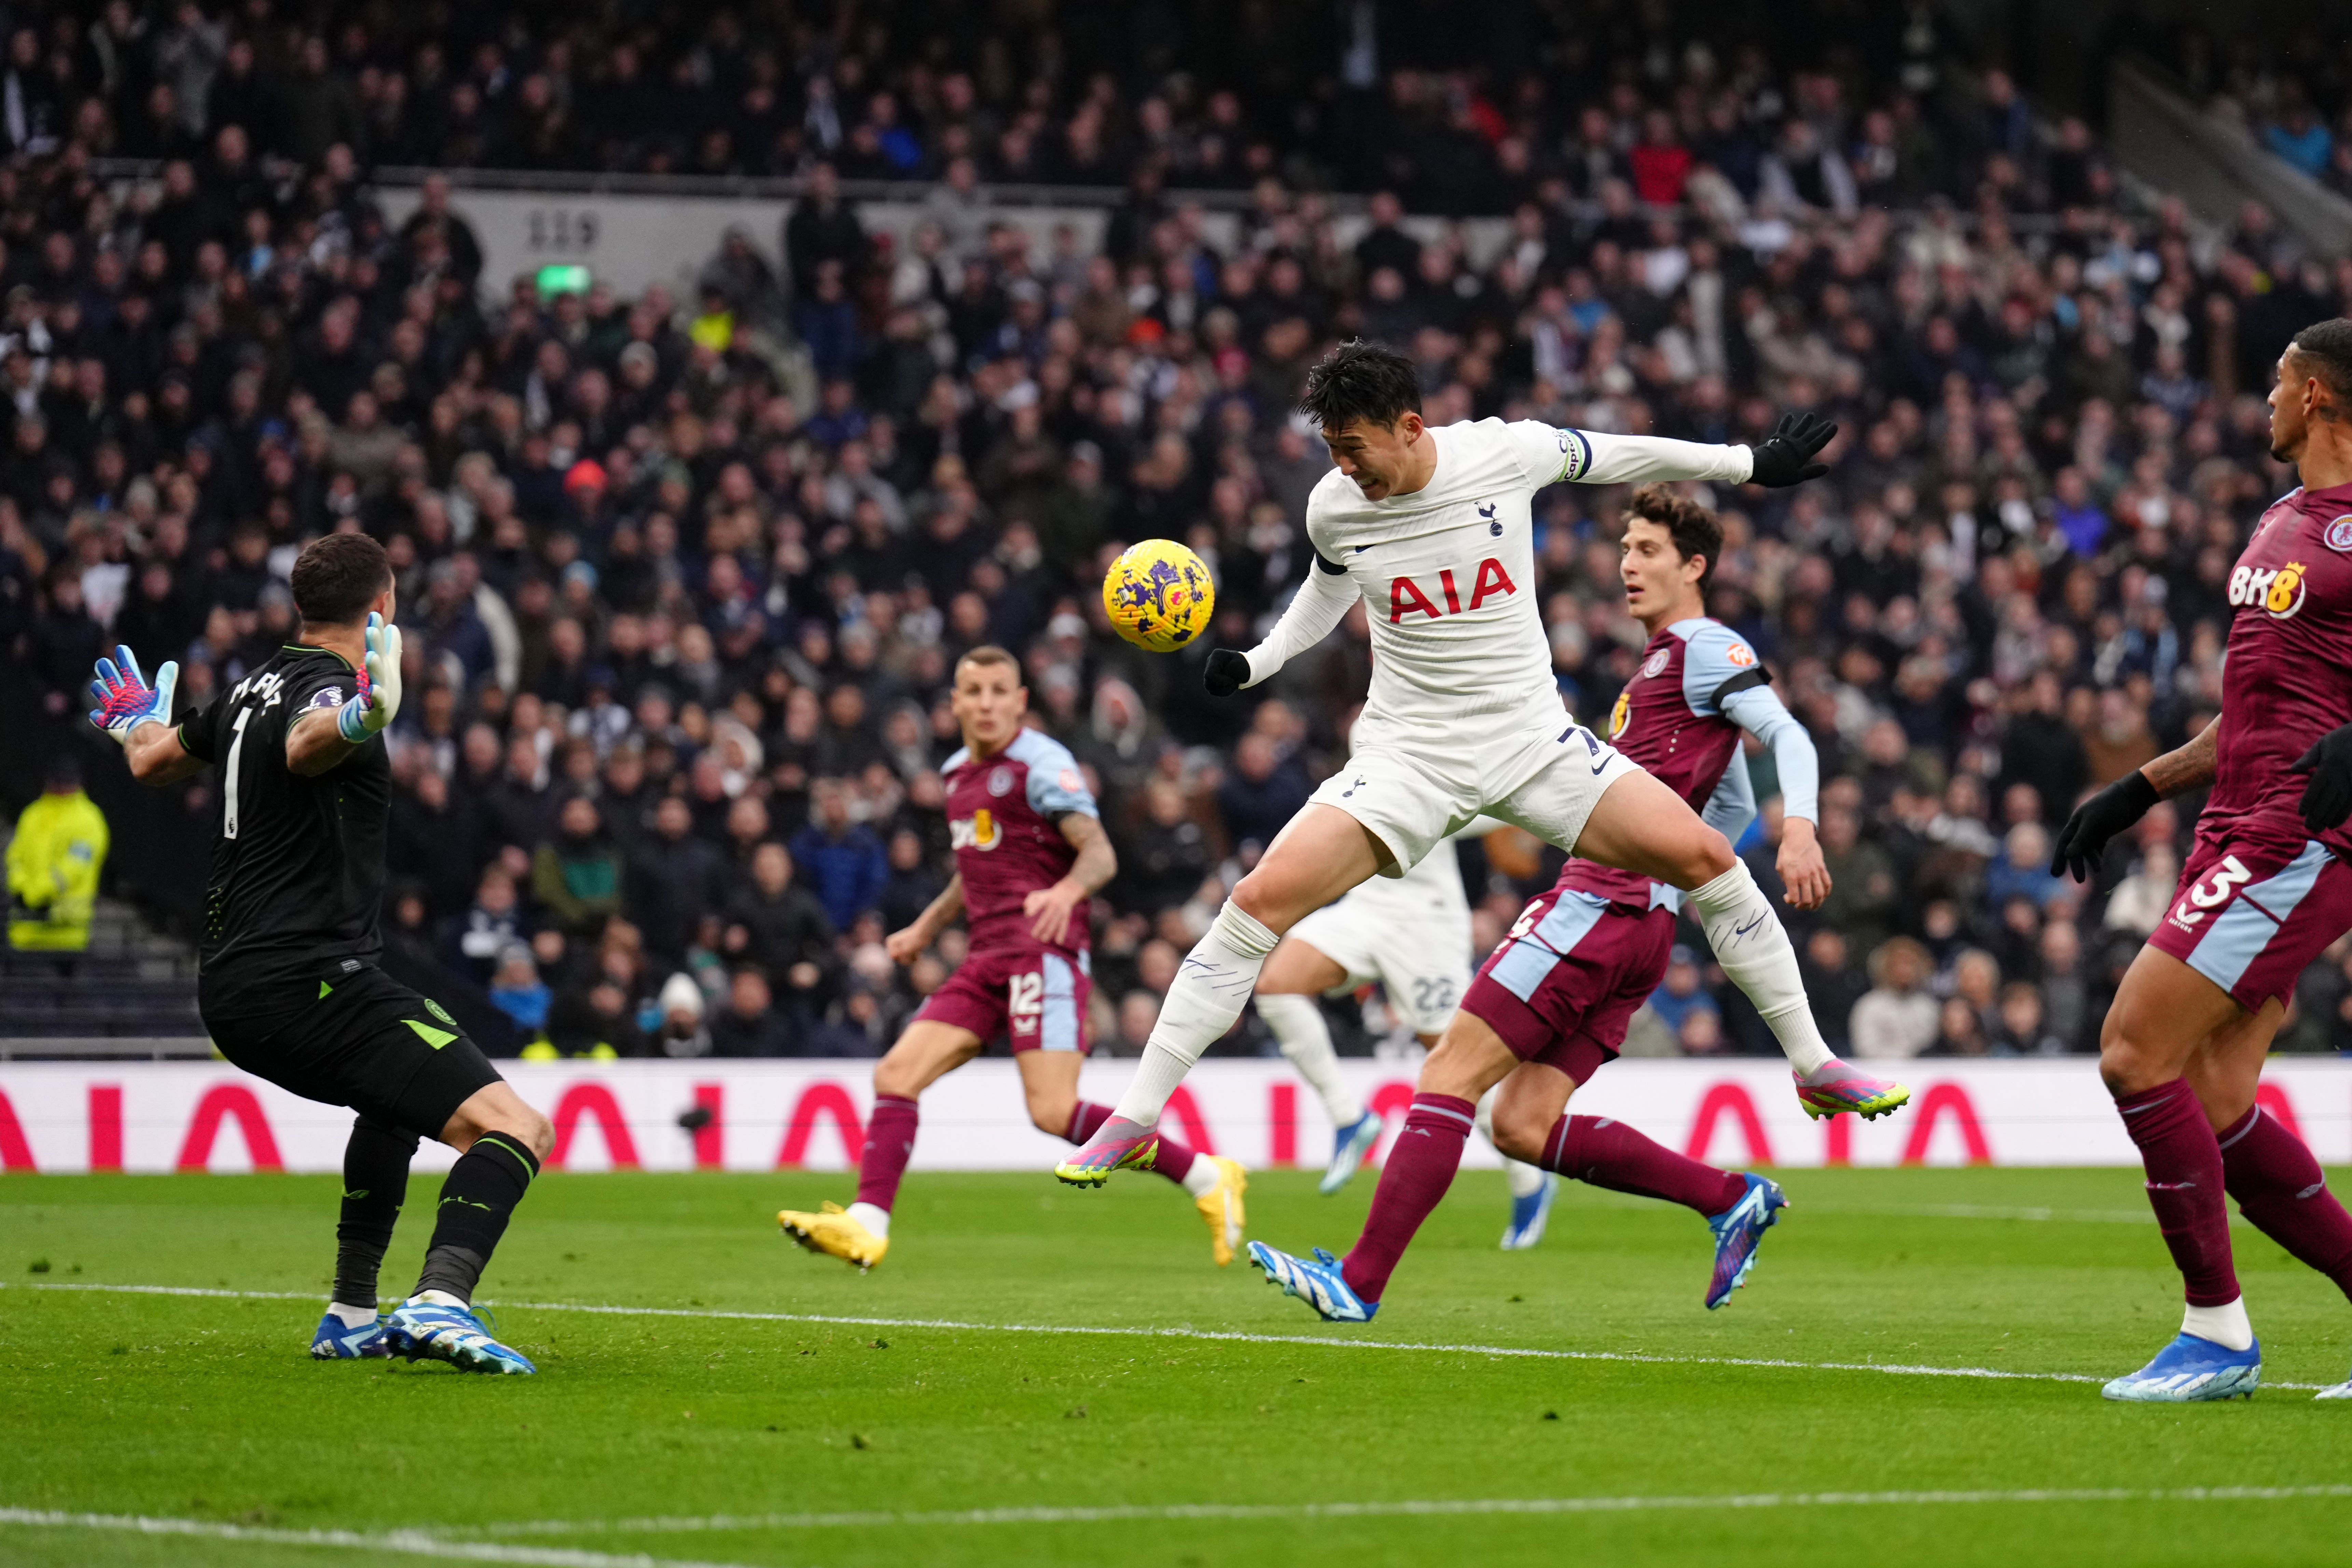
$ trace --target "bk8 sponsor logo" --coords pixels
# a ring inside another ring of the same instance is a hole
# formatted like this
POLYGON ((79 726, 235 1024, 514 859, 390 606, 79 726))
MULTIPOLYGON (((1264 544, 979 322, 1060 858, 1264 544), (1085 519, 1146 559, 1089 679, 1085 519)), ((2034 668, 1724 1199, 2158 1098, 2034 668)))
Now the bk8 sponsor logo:
POLYGON ((2305 564, 2292 561, 2280 568, 2259 568, 2240 564, 2232 573, 2228 584, 2228 600, 2232 608, 2257 607, 2282 620, 2294 617, 2303 606, 2308 588, 2305 564))

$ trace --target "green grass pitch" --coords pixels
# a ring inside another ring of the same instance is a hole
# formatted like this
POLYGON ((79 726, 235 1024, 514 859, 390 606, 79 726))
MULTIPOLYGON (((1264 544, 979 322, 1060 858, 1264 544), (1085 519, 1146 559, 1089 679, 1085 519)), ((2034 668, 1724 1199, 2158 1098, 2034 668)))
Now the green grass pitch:
MULTIPOLYGON (((537 1379, 489 1379, 404 1363, 311 1363, 304 1352, 331 1265, 334 1181, 310 1177, 11 1177, 0 1182, 0 1564, 388 1565, 451 1559, 571 1565, 687 1563, 754 1565, 1432 1563, 2305 1563, 2339 1560, 2352 1516, 2352 1405, 2310 1398, 2352 1365, 2352 1310, 2331 1287, 2242 1225, 2238 1258, 2272 1381, 2252 1402, 2174 1408, 2108 1405, 2091 1382, 1827 1369, 1822 1363, 1890 1363, 2102 1378, 2137 1364, 2176 1328, 2178 1289, 2132 1171, 1795 1171, 1791 1208, 1729 1308, 1703 1311, 1707 1233, 1686 1211, 1570 1185, 1538 1251, 1500 1254, 1501 1178, 1465 1173, 1403 1264, 1376 1325, 1325 1326, 1242 1263, 1217 1272, 1192 1207, 1163 1182, 1125 1175, 1097 1194, 1058 1188, 1045 1176, 910 1176, 887 1263, 866 1278, 780 1240, 772 1211, 849 1195, 842 1175, 550 1175, 536 1185, 485 1283, 506 1335, 540 1362, 537 1379), (57 1288, 129 1284, 256 1293, 179 1296, 57 1288), (146 1519, 147 1531, 50 1520, 51 1513, 146 1519), (582 1312, 579 1304, 670 1310, 675 1315, 582 1312), (1031 1331, 1182 1329, 1166 1335, 1031 1331)), ((1370 1198, 1370 1179, 1328 1201, 1300 1172, 1254 1181, 1251 1232, 1292 1248, 1349 1242, 1370 1198)), ((383 1279, 397 1289, 414 1278, 436 1185, 420 1178, 383 1279)))

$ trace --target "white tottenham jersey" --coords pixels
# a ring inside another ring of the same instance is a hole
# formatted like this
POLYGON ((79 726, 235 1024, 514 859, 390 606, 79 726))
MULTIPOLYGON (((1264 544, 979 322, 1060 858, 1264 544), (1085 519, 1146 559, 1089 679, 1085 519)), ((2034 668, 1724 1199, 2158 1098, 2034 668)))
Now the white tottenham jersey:
POLYGON ((1562 711, 1538 600, 1530 502, 1535 491, 1558 482, 1615 483, 1692 479, 1744 483, 1752 469, 1748 447, 1607 435, 1493 418, 1428 429, 1438 460, 1430 483, 1412 493, 1374 501, 1336 468, 1325 474, 1307 500, 1306 527, 1320 562, 1267 639, 1249 654, 1253 685, 1327 635, 1358 595, 1368 611, 1373 667, 1369 701, 1354 732, 1355 742, 1451 750, 1521 729, 1558 722, 1562 711), (1354 591, 1339 593, 1335 571, 1344 574, 1354 591))

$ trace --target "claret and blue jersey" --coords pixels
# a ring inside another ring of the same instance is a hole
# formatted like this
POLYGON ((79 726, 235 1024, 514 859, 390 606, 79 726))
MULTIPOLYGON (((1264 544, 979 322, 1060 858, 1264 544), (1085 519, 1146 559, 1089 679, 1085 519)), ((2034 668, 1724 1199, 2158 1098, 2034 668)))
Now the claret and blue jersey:
MULTIPOLYGON (((1098 808, 1076 760, 1065 746, 1038 731, 1024 729, 1000 752, 982 758, 961 749, 943 764, 950 836, 973 950, 1040 949, 1022 906, 1028 893, 1056 882, 1069 871, 1076 854, 1058 826, 1061 817, 1073 814, 1098 817, 1098 808)), ((1074 912, 1067 941, 1057 950, 1078 955, 1087 947, 1088 910, 1082 901, 1074 912)))

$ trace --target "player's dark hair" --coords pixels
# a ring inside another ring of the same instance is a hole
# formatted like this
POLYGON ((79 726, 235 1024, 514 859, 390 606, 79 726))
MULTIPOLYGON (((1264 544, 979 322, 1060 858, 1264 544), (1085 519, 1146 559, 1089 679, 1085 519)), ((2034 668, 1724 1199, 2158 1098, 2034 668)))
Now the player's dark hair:
POLYGON ((956 668, 958 674, 965 665, 992 666, 1003 666, 1013 668, 1017 680, 1021 672, 1020 663, 1016 657, 1004 647, 994 645, 981 645, 966 652, 957 660, 956 668))
POLYGON ((1392 426, 1408 412, 1419 412, 1422 406, 1417 370, 1411 358, 1382 344, 1353 339, 1334 348, 1308 370, 1299 408, 1327 432, 1336 432, 1358 420, 1381 426, 1392 426))
POLYGON ((2352 319, 2338 317, 2310 325, 2294 334, 2291 347, 2305 369, 2327 388, 2339 412, 2352 416, 2352 319))
POLYGON ((393 573, 384 548, 364 533, 336 533, 318 538, 301 552, 290 574, 290 586, 303 623, 317 626, 344 626, 362 620, 373 601, 391 584, 393 573))
POLYGON ((1645 520, 1666 529, 1679 557, 1685 561, 1696 555, 1704 557, 1706 565, 1698 585, 1703 591, 1712 579, 1720 556, 1724 539, 1721 524, 1713 513, 1660 483, 1637 488, 1628 500, 1628 517, 1645 520))

